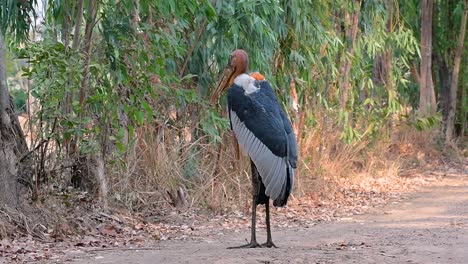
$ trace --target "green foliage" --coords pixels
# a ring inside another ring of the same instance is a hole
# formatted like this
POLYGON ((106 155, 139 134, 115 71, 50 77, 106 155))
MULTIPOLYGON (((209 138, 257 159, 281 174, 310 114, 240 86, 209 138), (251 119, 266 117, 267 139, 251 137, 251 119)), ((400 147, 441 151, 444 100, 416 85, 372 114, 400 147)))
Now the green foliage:
POLYGON ((31 17, 35 17, 35 13, 34 6, 38 4, 36 0, 2 0, 0 3, 0 33, 4 32, 5 35, 10 35, 18 41, 22 40, 23 38, 27 38, 30 26, 32 23, 31 17))
MULTIPOLYGON (((81 76, 80 58, 79 54, 65 48, 63 44, 59 43, 36 43, 28 46, 28 48, 21 51, 20 57, 28 60, 30 66, 23 69, 24 76, 30 79, 34 80, 30 89, 31 95, 39 101, 41 105, 37 113, 37 120, 45 126, 39 127, 46 138, 51 138, 55 140, 60 144, 65 139, 70 139, 72 134, 82 134, 87 132, 82 127, 88 120, 79 118, 76 112, 68 114, 63 112, 62 106, 66 91, 73 92, 78 92, 81 76), (58 123, 58 126, 53 125, 58 123)), ((72 106, 77 108, 77 102, 73 101, 72 106)))
POLYGON ((23 55, 30 59, 30 66, 24 73, 35 82, 31 93, 42 103, 40 115, 42 122, 59 123, 52 133, 59 143, 78 136, 82 141, 82 149, 92 150, 109 140, 116 142, 118 148, 124 152, 122 118, 128 118, 130 139, 135 128, 149 121, 166 122, 181 128, 196 121, 201 132, 210 135, 216 141, 220 140, 219 132, 228 128, 226 119, 220 116, 203 100, 213 87, 232 50, 243 47, 250 55, 250 68, 264 73, 273 84, 286 107, 290 103, 290 82, 295 82, 301 110, 308 112, 307 117, 314 119, 313 110, 306 107, 320 95, 320 102, 343 128, 342 139, 348 143, 370 136, 379 135, 378 131, 392 115, 400 111, 402 102, 415 101, 407 99, 416 94, 408 86, 410 61, 420 54, 414 32, 403 22, 395 24, 395 30, 387 32, 385 22, 388 18, 385 4, 378 1, 365 2, 360 8, 358 37, 355 44, 345 40, 345 32, 336 27, 345 23, 343 14, 359 9, 357 5, 342 1, 281 1, 269 0, 259 1, 247 0, 234 2, 201 0, 165 1, 140 0, 138 8, 132 0, 102 2, 92 42, 89 83, 85 101, 81 103, 78 97, 83 84, 83 68, 86 63, 80 50, 71 50, 71 30, 74 26, 77 7, 75 1, 49 1, 43 40, 26 48, 23 55), (374 82, 374 64, 377 56, 390 48, 392 53, 391 89, 374 82), (352 88, 345 110, 339 107, 341 63, 345 59, 351 63, 350 81, 352 88), (200 115, 179 115, 175 124, 168 116, 174 108, 179 113, 196 110, 200 115), (70 113, 64 113, 62 103, 67 94, 72 94, 70 113), (347 54, 346 49, 353 44, 354 54, 347 54), (105 131, 112 134, 107 139, 99 135, 105 131))
POLYGON ((7 51, 6 53, 5 60, 5 65, 7 78, 14 78, 15 76, 18 72, 18 68, 19 68, 12 53, 7 51))
POLYGON ((221 136, 219 133, 218 128, 222 130, 227 130, 229 126, 229 122, 224 118, 220 117, 218 112, 211 110, 204 117, 200 122, 201 128, 206 134, 211 135, 213 136, 215 141, 220 142, 221 140, 221 136))
MULTIPOLYGON (((188 126, 197 128, 194 133, 197 137, 208 135, 215 141, 221 140, 219 132, 229 128, 226 117, 222 117, 204 100, 213 88, 232 51, 238 48, 246 49, 250 57, 250 70, 262 72, 273 85, 283 104, 289 112, 291 103, 291 84, 295 85, 298 98, 299 111, 305 111, 305 127, 318 125, 313 106, 323 108, 340 130, 342 140, 348 143, 370 138, 378 138, 389 122, 405 108, 418 105, 418 86, 410 75, 410 68, 419 60, 419 1, 390 1, 394 13, 390 13, 386 1, 363 1, 358 5, 356 1, 258 0, 223 1, 197 0, 167 1, 135 0, 111 0, 99 1, 98 16, 92 32, 90 55, 87 62, 84 46, 84 30, 89 18, 88 7, 91 1, 84 1, 83 26, 78 25, 78 46, 73 48, 74 29, 78 20, 77 0, 49 0, 47 6, 41 40, 26 46, 21 52, 21 56, 29 60, 29 66, 24 69, 24 75, 32 80, 31 94, 42 104, 38 114, 42 131, 60 144, 71 139, 77 140, 83 153, 104 148, 111 142, 124 153, 138 126, 154 123, 168 125, 179 130, 188 126), (345 62, 350 64, 348 82, 351 88, 343 108, 341 104, 343 69, 345 62), (356 11, 359 15, 357 36, 354 42, 347 36, 348 18, 356 11), (385 54, 389 55, 390 66, 389 78, 383 82, 378 75, 378 68, 385 54), (71 95, 70 102, 63 100, 71 95), (392 27, 386 25, 391 19, 392 27), (89 66, 89 73, 83 70, 89 66)), ((3 31, 26 33, 27 14, 33 14, 32 5, 35 1, 18 1, 8 0, 0 5, 3 31), (11 6, 22 2, 27 12, 21 13, 22 4, 11 6), (13 19, 13 14, 20 14, 19 19, 13 19)), ((460 15, 460 2, 442 5, 439 12, 460 15)), ((438 47, 446 47, 452 37, 447 30, 436 38, 438 47)), ((417 121, 419 128, 436 122, 417 121)), ((449 27, 441 19, 437 27, 449 27)))
POLYGON ((24 90, 20 89, 12 89, 10 92, 11 97, 13 98, 13 102, 15 106, 15 111, 20 112, 18 113, 23 113, 27 111, 27 106, 28 95, 24 90))
POLYGON ((417 117, 413 123, 414 127, 416 127, 416 129, 420 131, 425 130, 429 130, 439 125, 442 119, 440 113, 437 114, 433 116, 422 118, 424 117, 417 117))
POLYGON ((278 46, 277 36, 283 11, 279 1, 268 0, 266 1, 239 1, 235 2, 223 1, 217 1, 213 7, 207 1, 198 7, 200 11, 193 14, 199 15, 193 19, 197 22, 192 24, 186 39, 186 48, 194 50, 189 63, 189 71, 197 76, 199 92, 202 95, 207 95, 210 89, 216 82, 219 74, 223 67, 227 64, 230 53, 234 50, 240 48, 246 50, 249 54, 250 69, 260 71, 269 75, 273 73, 270 67, 274 53, 278 46), (209 16, 205 16, 204 9, 215 11, 209 16), (199 24, 206 26, 200 29, 199 24))

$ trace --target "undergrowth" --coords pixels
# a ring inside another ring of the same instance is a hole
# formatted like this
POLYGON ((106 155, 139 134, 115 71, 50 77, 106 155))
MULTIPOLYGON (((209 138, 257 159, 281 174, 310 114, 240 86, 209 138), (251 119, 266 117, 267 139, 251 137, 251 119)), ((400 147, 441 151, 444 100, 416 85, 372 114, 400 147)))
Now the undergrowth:
MULTIPOLYGON (((125 168, 119 167, 110 175, 111 198, 119 205, 134 211, 150 211, 167 204, 175 205, 178 199, 183 200, 183 207, 201 207, 216 211, 220 211, 249 208, 251 196, 250 164, 248 158, 242 155, 238 161, 231 139, 230 131, 225 132, 221 145, 210 143, 208 138, 203 137, 193 141, 189 138, 193 131, 184 133, 170 129, 147 125, 138 130, 134 156, 125 160, 128 164, 125 168)), ((324 119, 317 121, 315 126, 302 131, 299 160, 292 200, 327 198, 351 188, 373 189, 378 192, 392 190, 411 169, 440 164, 443 157, 443 151, 438 143, 439 135, 436 131, 418 131, 403 122, 395 122, 387 127, 379 138, 365 138, 349 144, 344 143, 340 138, 340 131, 332 122, 328 122, 324 119)))
MULTIPOLYGON (((250 206, 251 192, 250 165, 247 157, 242 155, 238 161, 232 143, 230 131, 225 131, 220 144, 213 144, 206 135, 192 140, 193 131, 186 129, 179 130, 167 127, 148 125, 138 128, 135 132, 135 144, 124 155, 106 158, 106 166, 109 188, 109 210, 113 212, 123 212, 144 221, 146 216, 165 215, 170 211, 183 212, 229 213, 241 211, 248 212, 250 206)), ((456 152, 449 152, 439 144, 440 134, 435 130, 418 131, 404 122, 394 122, 379 139, 365 139, 349 144, 341 142, 339 130, 331 123, 319 119, 315 126, 304 130, 300 148, 300 156, 293 193, 288 206, 292 210, 308 211, 313 208, 336 203, 338 207, 348 206, 361 196, 365 199, 378 195, 404 192, 413 187, 412 176, 424 170, 442 169, 453 161, 459 161, 462 157, 455 158, 456 152)), ((105 208, 100 208, 96 193, 74 188, 65 184, 58 174, 43 187, 38 200, 23 206, 23 212, 6 209, 0 210, 0 237, 31 235, 39 239, 44 239, 42 234, 61 237, 92 231, 99 223, 105 208)), ((278 214, 288 214, 288 210, 273 210, 278 214)), ((25 192, 24 196, 30 196, 32 192, 25 192)))

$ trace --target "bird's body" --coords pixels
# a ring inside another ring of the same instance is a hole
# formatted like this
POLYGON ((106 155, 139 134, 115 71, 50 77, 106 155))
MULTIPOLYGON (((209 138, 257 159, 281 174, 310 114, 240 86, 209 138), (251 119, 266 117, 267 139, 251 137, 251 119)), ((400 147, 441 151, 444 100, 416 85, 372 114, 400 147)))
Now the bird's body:
MULTIPOLYGON (((243 151, 250 157, 259 173, 261 178, 261 186, 259 186, 258 198, 265 196, 270 197, 274 202, 274 206, 285 206, 291 192, 294 180, 294 168, 296 168, 297 154, 297 149, 296 140, 291 125, 284 112, 280 106, 270 85, 266 80, 258 80, 246 74, 241 74, 234 80, 234 84, 228 89, 228 107, 231 127, 243 151)), ((265 199, 259 199, 258 204, 265 204, 265 199)))
POLYGON ((286 205, 294 183, 294 171, 297 161, 297 143, 289 120, 280 105, 269 82, 265 80, 263 76, 257 73, 247 75, 248 58, 246 53, 242 50, 236 50, 231 55, 230 65, 226 69, 222 79, 212 97, 213 103, 225 88, 229 87, 228 94, 228 109, 231 126, 238 143, 244 152, 250 157, 253 189, 252 212, 251 243, 240 247, 260 247, 256 240, 255 226, 256 222, 256 208, 258 204, 265 204, 266 210, 267 242, 263 246, 270 247, 275 247, 272 241, 271 234, 269 212, 269 199, 272 198, 274 206, 282 206, 286 205))

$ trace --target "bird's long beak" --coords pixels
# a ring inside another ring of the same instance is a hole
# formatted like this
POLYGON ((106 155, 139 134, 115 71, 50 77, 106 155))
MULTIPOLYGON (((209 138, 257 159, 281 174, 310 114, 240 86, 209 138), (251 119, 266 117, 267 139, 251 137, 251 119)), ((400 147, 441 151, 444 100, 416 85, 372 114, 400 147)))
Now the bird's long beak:
POLYGON ((226 88, 232 84, 233 83, 230 83, 232 78, 234 74, 234 67, 233 67, 229 65, 224 69, 223 74, 217 86, 212 95, 210 100, 211 104, 215 104, 219 98, 221 94, 226 88))

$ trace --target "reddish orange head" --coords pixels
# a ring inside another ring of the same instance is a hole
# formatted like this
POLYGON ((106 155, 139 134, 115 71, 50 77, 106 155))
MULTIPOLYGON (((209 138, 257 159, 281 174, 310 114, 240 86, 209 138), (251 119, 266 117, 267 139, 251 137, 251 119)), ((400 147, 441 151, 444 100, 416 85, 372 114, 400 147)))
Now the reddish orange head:
POLYGON ((243 49, 239 49, 232 52, 231 54, 229 63, 225 69, 223 73, 222 77, 211 97, 210 103, 215 103, 218 99, 223 91, 228 87, 229 87, 234 83, 234 79, 241 74, 247 72, 248 66, 248 55, 243 49))

